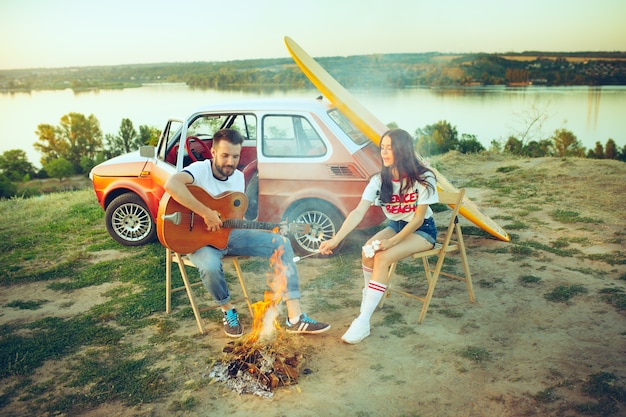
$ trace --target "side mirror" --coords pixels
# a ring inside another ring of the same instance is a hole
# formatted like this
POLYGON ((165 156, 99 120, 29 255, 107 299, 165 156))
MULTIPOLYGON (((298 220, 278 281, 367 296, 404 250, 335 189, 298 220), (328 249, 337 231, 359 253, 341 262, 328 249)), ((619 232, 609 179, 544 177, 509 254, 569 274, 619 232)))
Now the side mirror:
POLYGON ((156 155, 156 148, 153 146, 141 146, 139 150, 140 151, 140 155, 141 157, 150 158, 154 158, 156 155))

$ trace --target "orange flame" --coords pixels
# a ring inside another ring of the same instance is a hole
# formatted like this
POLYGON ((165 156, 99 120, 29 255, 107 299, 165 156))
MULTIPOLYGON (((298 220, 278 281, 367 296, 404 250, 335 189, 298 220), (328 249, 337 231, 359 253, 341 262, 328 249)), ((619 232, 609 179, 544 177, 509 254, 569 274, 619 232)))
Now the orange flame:
POLYGON ((267 274, 267 283, 271 291, 265 291, 264 296, 264 300, 252 304, 253 321, 252 326, 252 330, 248 338, 247 342, 253 343, 261 339, 268 339, 275 334, 276 330, 280 329, 280 325, 277 319, 277 307, 281 300, 286 289, 287 283, 286 272, 287 268, 282 263, 281 258, 284 252, 284 247, 280 246, 272 255, 269 260, 270 268, 273 270, 267 274))

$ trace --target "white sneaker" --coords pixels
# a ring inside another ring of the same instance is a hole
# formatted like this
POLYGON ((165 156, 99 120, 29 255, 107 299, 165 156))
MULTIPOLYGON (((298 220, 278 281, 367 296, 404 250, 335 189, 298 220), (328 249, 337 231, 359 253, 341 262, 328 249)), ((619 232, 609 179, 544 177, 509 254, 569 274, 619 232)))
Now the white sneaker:
POLYGON ((353 321, 348 330, 344 334, 341 339, 346 343, 351 344, 357 344, 365 338, 370 335, 370 327, 369 322, 365 322, 357 318, 353 321))

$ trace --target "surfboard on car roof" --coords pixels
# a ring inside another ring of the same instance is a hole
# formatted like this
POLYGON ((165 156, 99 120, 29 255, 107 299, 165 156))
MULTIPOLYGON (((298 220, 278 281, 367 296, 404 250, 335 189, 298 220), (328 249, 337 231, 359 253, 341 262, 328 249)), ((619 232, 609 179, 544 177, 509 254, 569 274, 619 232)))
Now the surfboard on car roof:
MULTIPOLYGON (((297 65, 312 83, 321 93, 325 97, 343 113, 346 117, 374 143, 378 145, 381 137, 389 128, 357 101, 355 97, 338 82, 320 65, 311 57, 290 37, 285 36, 284 40, 288 50, 297 65)), ((492 219, 481 211, 475 203, 465 196, 460 210, 460 214, 478 227, 495 237, 506 242, 510 241, 510 236, 492 219)), ((437 179, 437 185, 440 190, 447 191, 453 191, 457 189, 439 171, 429 165, 421 155, 417 154, 420 159, 435 172, 437 179)))

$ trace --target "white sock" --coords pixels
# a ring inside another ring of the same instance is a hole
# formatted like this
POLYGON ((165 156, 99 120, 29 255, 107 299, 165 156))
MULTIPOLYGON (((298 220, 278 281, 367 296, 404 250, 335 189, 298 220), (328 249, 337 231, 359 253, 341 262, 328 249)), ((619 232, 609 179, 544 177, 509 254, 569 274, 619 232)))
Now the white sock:
POLYGON ((372 276, 373 270, 373 269, 362 264, 362 268, 364 280, 364 288, 367 288, 372 276))
POLYGON ((365 292, 361 307, 361 312, 358 319, 363 320, 369 322, 372 315, 379 303, 382 298, 387 287, 386 285, 372 280, 370 280, 366 289, 365 292))
POLYGON ((368 285, 371 279, 371 277, 373 273, 373 269, 369 267, 362 264, 362 268, 364 280, 364 286, 362 290, 362 297, 361 310, 359 311, 362 311, 363 300, 364 300, 368 285))

